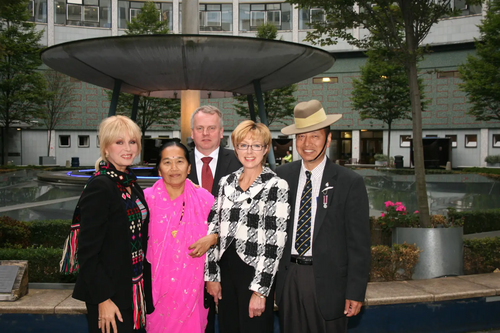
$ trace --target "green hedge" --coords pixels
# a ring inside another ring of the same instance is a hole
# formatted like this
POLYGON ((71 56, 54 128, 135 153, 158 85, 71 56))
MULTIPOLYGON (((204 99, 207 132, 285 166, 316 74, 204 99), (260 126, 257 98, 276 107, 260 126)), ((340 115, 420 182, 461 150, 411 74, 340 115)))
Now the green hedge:
POLYGON ((25 248, 30 246, 30 230, 28 226, 23 222, 15 220, 7 216, 0 216, 0 248, 4 247, 8 247, 25 248))
POLYGON ((448 219, 452 222, 457 222, 462 219, 464 230, 464 234, 470 234, 484 232, 495 231, 500 230, 500 209, 496 209, 477 211, 469 211, 459 212, 454 209, 450 208, 448 210, 448 219))
POLYGON ((71 220, 36 220, 38 221, 25 222, 30 230, 30 244, 33 246, 40 246, 47 247, 62 248, 71 228, 71 220))
POLYGON ((41 247, 37 248, 27 248, 23 249, 9 248, 0 248, 0 260, 28 260, 28 274, 30 283, 31 282, 62 283, 72 283, 76 281, 76 275, 64 275, 59 272, 59 265, 62 255, 62 249, 46 248, 41 247))
POLYGON ((464 274, 473 274, 490 273, 497 269, 500 269, 500 237, 496 237, 492 238, 485 238, 464 240, 464 274))

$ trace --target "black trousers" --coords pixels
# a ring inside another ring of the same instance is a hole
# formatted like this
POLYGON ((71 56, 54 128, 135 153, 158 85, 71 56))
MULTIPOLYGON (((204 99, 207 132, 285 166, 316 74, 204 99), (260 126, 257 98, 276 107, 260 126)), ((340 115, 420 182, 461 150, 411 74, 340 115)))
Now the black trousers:
POLYGON ((244 263, 237 254, 233 244, 224 253, 219 263, 221 271, 221 276, 222 298, 219 302, 219 329, 220 333, 273 333, 274 319, 273 315, 274 307, 274 286, 266 300, 265 310, 261 316, 249 318, 249 304, 253 291, 248 289, 255 272, 254 268, 244 263))
MULTIPOLYGON (((133 319, 133 312, 132 307, 128 309, 119 309, 123 319, 123 322, 120 322, 117 318, 116 321, 117 329, 119 333, 143 333, 147 332, 143 329, 137 330, 133 329, 134 322, 133 319)), ((98 305, 86 303, 87 311, 87 316, 89 333, 101 333, 101 331, 98 327, 98 305)))
POLYGON ((279 305, 279 316, 281 333, 346 333, 348 320, 346 316, 333 320, 325 321, 321 315, 316 296, 314 274, 312 265, 302 265, 291 263, 288 272, 284 286, 283 295, 279 305))
POLYGON ((205 288, 204 295, 204 302, 205 308, 209 309, 209 311, 207 317, 207 325, 205 331, 205 333, 215 333, 215 320, 216 308, 215 303, 212 296, 208 293, 206 289, 205 288))

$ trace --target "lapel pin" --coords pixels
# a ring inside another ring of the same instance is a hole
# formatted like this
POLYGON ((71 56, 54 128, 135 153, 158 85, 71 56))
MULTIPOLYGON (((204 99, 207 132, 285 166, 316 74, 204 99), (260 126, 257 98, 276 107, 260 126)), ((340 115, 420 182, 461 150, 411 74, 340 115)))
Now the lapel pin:
POLYGON ((328 197, 328 190, 334 189, 333 188, 333 186, 329 186, 329 185, 328 181, 325 185, 326 187, 322 190, 323 198, 323 208, 327 209, 328 197))

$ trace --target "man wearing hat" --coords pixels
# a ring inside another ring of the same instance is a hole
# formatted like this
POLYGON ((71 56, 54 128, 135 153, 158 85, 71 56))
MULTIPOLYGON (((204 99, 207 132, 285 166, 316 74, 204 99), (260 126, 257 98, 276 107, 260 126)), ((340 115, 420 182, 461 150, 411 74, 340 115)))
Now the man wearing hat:
POLYGON ((294 124, 280 130, 285 135, 296 135, 296 148, 302 159, 282 166, 277 169, 277 175, 286 180, 290 187, 290 202, 292 210, 287 231, 288 237, 277 276, 276 298, 279 309, 281 329, 281 333, 328 333, 347 332, 347 319, 358 314, 364 300, 369 274, 370 262, 370 238, 368 198, 363 178, 351 170, 335 164, 325 155, 331 141, 330 125, 339 120, 342 114, 327 115, 319 101, 312 100, 297 104, 294 110, 294 124))

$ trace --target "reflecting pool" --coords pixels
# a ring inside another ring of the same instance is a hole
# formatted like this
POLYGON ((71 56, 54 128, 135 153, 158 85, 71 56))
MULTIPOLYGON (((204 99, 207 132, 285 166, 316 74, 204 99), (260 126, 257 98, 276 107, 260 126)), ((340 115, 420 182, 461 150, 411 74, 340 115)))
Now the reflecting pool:
MULTIPOLYGON (((37 170, 21 170, 19 171, 0 174, 0 215, 6 215, 16 219, 25 221, 45 219, 70 219, 84 185, 45 182, 37 180, 37 170)), ((486 177, 474 174, 448 174, 444 175, 426 175, 429 204, 431 214, 446 214, 448 206, 459 210, 487 209, 500 208, 500 182, 486 177)), ((370 204, 370 215, 379 216, 381 212, 385 210, 385 201, 401 201, 409 211, 417 210, 414 175, 397 175, 378 170, 366 169, 356 171, 364 177, 368 192, 370 204)))

